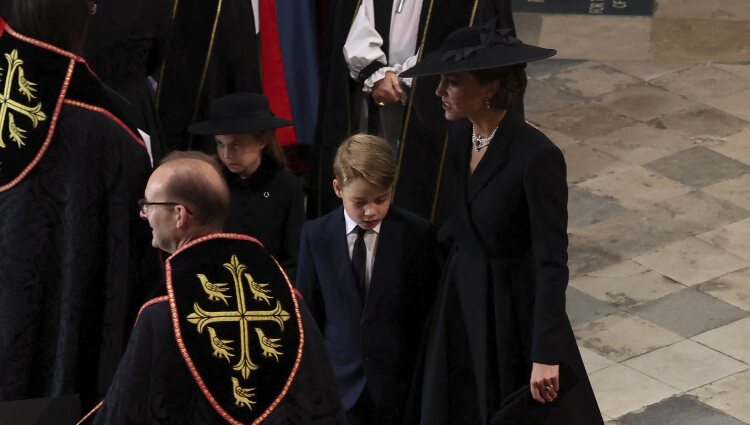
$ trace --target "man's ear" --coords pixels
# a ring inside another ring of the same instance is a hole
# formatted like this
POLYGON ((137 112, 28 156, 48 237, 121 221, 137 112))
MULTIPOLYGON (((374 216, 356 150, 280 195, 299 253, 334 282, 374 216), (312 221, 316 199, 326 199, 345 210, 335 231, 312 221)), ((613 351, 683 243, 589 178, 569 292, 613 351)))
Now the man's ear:
POLYGON ((190 215, 184 205, 177 205, 175 209, 176 210, 177 218, 176 224, 177 228, 183 228, 187 227, 190 219, 190 215))
POLYGON ((337 197, 344 199, 343 198, 343 188, 336 179, 333 179, 332 184, 333 189, 337 197))

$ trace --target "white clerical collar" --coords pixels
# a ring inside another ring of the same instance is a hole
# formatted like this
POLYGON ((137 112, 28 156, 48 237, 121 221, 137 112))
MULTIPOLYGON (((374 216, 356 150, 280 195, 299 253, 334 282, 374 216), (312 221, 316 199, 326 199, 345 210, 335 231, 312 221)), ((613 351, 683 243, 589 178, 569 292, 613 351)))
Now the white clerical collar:
MULTIPOLYGON (((346 234, 349 234, 359 225, 350 217, 345 208, 342 208, 344 212, 344 216, 346 225, 346 234)), ((382 224, 382 220, 371 230, 378 234, 379 234, 380 228, 382 224)))

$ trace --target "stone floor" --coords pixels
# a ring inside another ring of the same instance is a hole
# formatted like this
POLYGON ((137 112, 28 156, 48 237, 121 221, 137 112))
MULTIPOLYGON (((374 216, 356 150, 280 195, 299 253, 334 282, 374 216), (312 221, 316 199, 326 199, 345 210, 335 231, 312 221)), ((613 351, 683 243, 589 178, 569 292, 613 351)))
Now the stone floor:
POLYGON ((750 0, 657 0, 654 17, 629 17, 517 14, 520 38, 559 50, 558 58, 528 66, 527 119, 541 128, 566 154, 570 189, 569 223, 571 279, 568 292, 568 311, 602 412, 608 425, 699 425, 750 424, 750 0))

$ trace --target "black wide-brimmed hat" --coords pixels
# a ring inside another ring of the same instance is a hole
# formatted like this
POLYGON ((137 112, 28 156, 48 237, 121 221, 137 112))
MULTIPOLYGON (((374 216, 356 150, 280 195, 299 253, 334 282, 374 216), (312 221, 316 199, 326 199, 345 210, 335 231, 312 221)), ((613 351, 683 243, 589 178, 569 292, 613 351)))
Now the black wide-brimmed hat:
POLYGON ((439 48, 428 55, 413 67, 402 73, 398 77, 406 78, 494 68, 519 64, 545 59, 554 56, 557 52, 553 50, 525 44, 513 36, 513 30, 508 28, 497 28, 497 20, 493 19, 480 27, 469 27, 460 29, 450 34, 439 48))
POLYGON ((221 97, 210 102, 207 109, 206 120, 192 125, 188 129, 191 133, 203 135, 240 134, 253 133, 294 125, 290 121, 276 117, 269 109, 268 99, 261 94, 240 92, 221 97))

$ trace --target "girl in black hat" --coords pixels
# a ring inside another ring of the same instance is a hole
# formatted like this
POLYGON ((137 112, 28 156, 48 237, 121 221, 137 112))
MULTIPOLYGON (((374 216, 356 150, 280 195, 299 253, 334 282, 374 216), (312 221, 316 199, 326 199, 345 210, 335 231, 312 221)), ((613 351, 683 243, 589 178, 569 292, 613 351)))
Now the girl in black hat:
POLYGON ((452 202, 455 211, 440 232, 452 245, 429 334, 421 392, 421 424, 565 424, 586 425, 603 424, 565 309, 565 292, 568 281, 567 252, 567 198, 566 167, 562 152, 543 134, 524 121, 521 106, 526 85, 525 63, 550 57, 556 51, 523 44, 507 29, 498 29, 492 21, 487 26, 462 29, 451 34, 440 48, 401 76, 442 75, 436 94, 440 97, 446 118, 451 122, 446 175, 455 186, 452 202))
POLYGON ((304 221, 304 197, 301 180, 286 170, 287 163, 285 155, 275 136, 275 128, 293 125, 290 121, 275 117, 269 109, 267 97, 254 93, 236 93, 214 100, 209 105, 206 120, 188 128, 191 133, 203 135, 214 135, 218 157, 225 167, 225 177, 230 188, 231 198, 230 209, 224 231, 247 234, 260 240, 268 250, 281 264, 288 276, 296 277, 297 251, 301 227, 304 221))

